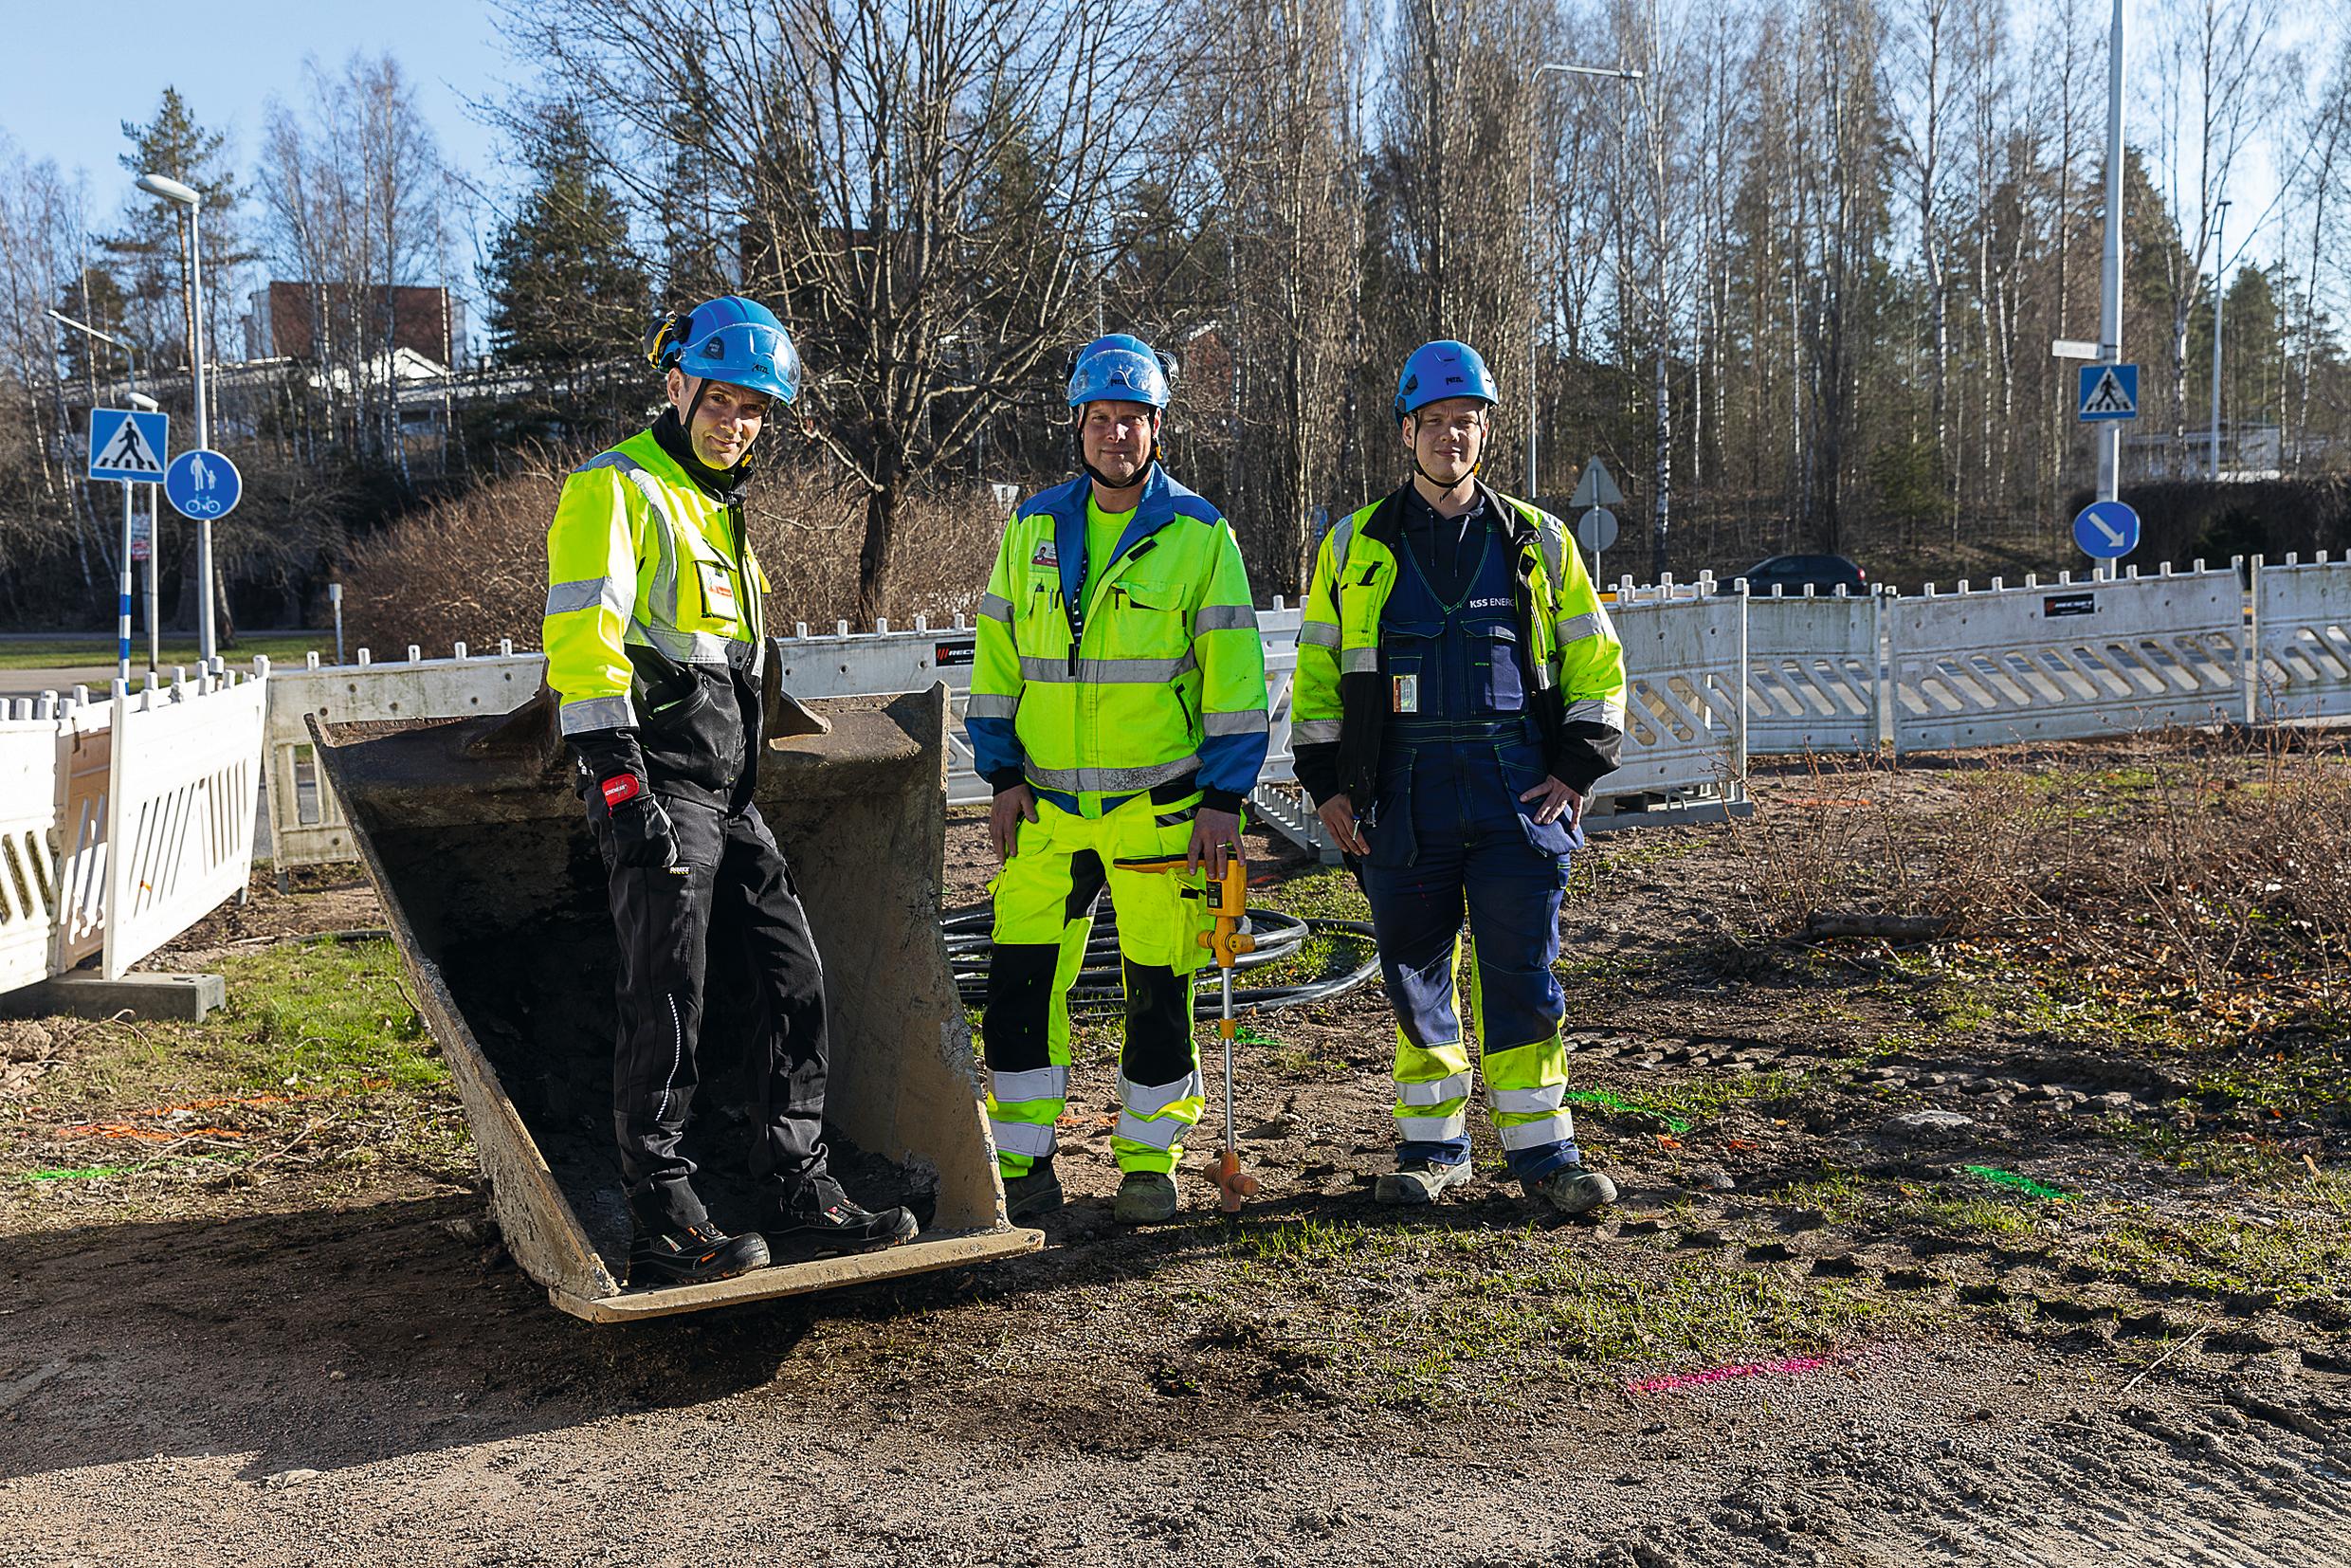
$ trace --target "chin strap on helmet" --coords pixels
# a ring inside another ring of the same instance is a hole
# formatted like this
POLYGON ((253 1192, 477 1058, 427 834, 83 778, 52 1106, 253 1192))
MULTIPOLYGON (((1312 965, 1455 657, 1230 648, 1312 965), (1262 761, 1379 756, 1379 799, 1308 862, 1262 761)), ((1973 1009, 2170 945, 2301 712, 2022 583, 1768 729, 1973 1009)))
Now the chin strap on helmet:
POLYGON ((1131 488, 1145 482, 1154 466, 1160 463, 1159 444, 1155 433, 1152 447, 1142 465, 1132 477, 1122 482, 1110 478, 1085 459, 1081 439, 1075 439, 1077 461, 1083 472, 1097 484, 1113 491, 1131 488))

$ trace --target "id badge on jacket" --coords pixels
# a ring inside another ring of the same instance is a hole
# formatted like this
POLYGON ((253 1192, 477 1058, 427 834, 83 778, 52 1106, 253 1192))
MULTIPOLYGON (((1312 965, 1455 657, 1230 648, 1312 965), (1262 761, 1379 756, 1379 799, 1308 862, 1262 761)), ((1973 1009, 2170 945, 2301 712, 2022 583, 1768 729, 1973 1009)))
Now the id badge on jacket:
POLYGON ((706 560, 697 562, 703 600, 707 613, 713 619, 739 619, 738 602, 734 576, 723 565, 706 560))

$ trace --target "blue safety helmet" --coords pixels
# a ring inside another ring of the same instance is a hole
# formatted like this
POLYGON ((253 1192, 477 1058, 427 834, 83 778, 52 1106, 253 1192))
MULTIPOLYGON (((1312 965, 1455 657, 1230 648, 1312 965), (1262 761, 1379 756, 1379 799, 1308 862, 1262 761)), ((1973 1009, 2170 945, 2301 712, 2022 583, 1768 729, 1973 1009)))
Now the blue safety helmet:
POLYGON ((1139 338, 1121 333, 1098 337, 1080 351, 1073 362, 1067 387, 1066 403, 1073 409, 1097 400, 1138 402, 1163 410, 1170 399, 1170 383, 1158 356, 1139 338))
POLYGON ((1481 356, 1467 344, 1454 340, 1436 340, 1422 345, 1409 356, 1401 372, 1394 410, 1399 420, 1434 402, 1454 397, 1476 397, 1490 405, 1499 403, 1499 389, 1481 356))
POLYGON ((675 367, 690 376, 738 385, 790 404, 795 399, 801 375, 800 360, 787 330, 768 307, 739 296, 728 296, 708 301, 688 312, 673 313, 656 321, 647 336, 647 357, 662 372, 675 367))

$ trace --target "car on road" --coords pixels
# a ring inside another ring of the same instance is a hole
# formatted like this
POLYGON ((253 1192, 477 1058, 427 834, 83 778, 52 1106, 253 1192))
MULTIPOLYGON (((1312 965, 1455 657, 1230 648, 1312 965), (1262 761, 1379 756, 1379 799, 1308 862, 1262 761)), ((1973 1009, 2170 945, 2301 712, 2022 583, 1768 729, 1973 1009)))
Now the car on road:
POLYGON ((1840 585, 1852 594, 1866 593, 1868 585, 1866 572, 1849 557, 1833 555, 1777 555, 1756 564, 1743 574, 1751 593, 1768 595, 1776 586, 1787 594, 1801 594, 1808 585, 1820 594, 1832 593, 1840 585))

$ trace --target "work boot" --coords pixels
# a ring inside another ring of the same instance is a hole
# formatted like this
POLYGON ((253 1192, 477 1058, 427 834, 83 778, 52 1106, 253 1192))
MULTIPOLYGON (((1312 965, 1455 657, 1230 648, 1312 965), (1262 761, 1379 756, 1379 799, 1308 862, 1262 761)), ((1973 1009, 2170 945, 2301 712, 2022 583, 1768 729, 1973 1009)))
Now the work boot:
POLYGON ((1015 1223, 1055 1211, 1064 1204, 1065 1194, 1050 1158, 1038 1160, 1026 1174, 1005 1179, 1004 1188, 1008 1219, 1015 1223))
POLYGON ((627 1284, 633 1289, 695 1285, 732 1278, 769 1266, 771 1256, 766 1243, 757 1232, 730 1236, 706 1220, 697 1225, 667 1224, 649 1229, 640 1218, 633 1226, 627 1284))
POLYGON ((1443 1193, 1470 1181, 1473 1170, 1467 1160, 1448 1164, 1422 1158, 1401 1159, 1396 1170, 1377 1177, 1374 1197, 1378 1204, 1392 1206, 1426 1206, 1435 1201, 1443 1193))
POLYGON ((768 1231, 771 1246, 805 1257, 884 1249, 914 1239, 920 1227, 909 1210, 898 1206, 875 1213, 849 1199, 839 1184, 828 1176, 814 1179, 782 1200, 777 1220, 768 1231))
POLYGON ((1522 1184, 1529 1195, 1545 1199, 1559 1212, 1573 1216, 1613 1203, 1618 1195, 1615 1184, 1605 1175, 1590 1172, 1571 1163, 1536 1181, 1522 1184))
POLYGON ((1158 1172, 1131 1171, 1124 1174, 1114 1201, 1113 1215, 1119 1223, 1134 1225, 1160 1223, 1173 1219, 1179 1210, 1178 1189, 1172 1175, 1158 1172))

